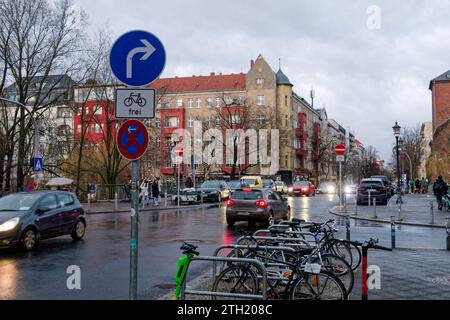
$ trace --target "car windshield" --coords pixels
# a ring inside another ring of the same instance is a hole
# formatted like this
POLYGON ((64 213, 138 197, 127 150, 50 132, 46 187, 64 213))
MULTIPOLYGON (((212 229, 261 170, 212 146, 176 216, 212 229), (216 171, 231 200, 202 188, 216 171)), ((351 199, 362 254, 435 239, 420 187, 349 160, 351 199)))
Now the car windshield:
POLYGON ((380 181, 362 181, 361 186, 361 187, 366 188, 376 188, 384 186, 382 185, 384 184, 380 181))
POLYGON ((253 185, 257 184, 256 183, 255 180, 256 182, 256 179, 242 179, 242 182, 246 184, 253 185))
POLYGON ((35 193, 33 194, 18 193, 10 195, 0 198, 0 211, 25 211, 30 210, 32 206, 36 203, 37 199, 39 199, 41 195, 35 193))
POLYGON ((237 187, 241 187, 241 182, 239 181, 228 181, 227 184, 230 187, 236 188, 237 187))
POLYGON ((204 182, 201 186, 203 188, 220 188, 220 183, 218 182, 210 181, 206 181, 208 182, 204 182))
POLYGON ((333 187, 335 186, 331 183, 321 183, 320 186, 320 188, 324 188, 333 187))
POLYGON ((263 185, 266 186, 271 186, 269 185, 273 184, 272 180, 263 180, 263 185))
POLYGON ((251 191, 235 191, 232 195, 232 199, 249 200, 255 200, 262 199, 263 197, 263 195, 261 191, 253 190, 251 191))
POLYGON ((278 186, 284 186, 284 182, 275 182, 275 185, 278 186))
POLYGON ((305 181, 298 181, 294 183, 294 186, 301 186, 306 187, 304 186, 309 186, 309 182, 305 181))

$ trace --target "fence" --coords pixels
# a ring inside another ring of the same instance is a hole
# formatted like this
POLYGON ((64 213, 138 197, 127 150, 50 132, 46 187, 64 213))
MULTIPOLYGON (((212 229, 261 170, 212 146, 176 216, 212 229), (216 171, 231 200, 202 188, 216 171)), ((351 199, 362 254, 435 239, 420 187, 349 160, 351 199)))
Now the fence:
POLYGON ((106 185, 98 184, 100 185, 96 185, 96 191, 95 193, 96 201, 110 201, 115 200, 116 192, 118 201, 126 201, 130 199, 131 197, 131 187, 128 185, 106 185))

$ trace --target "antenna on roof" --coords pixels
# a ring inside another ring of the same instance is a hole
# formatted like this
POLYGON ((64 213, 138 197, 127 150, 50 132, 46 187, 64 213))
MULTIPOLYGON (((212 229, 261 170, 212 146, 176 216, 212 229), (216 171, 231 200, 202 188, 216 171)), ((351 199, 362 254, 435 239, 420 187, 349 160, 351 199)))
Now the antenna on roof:
POLYGON ((279 70, 281 70, 281 58, 277 59, 279 60, 279 70))
POLYGON ((314 107, 315 91, 313 86, 311 86, 310 94, 311 100, 311 106, 314 107))

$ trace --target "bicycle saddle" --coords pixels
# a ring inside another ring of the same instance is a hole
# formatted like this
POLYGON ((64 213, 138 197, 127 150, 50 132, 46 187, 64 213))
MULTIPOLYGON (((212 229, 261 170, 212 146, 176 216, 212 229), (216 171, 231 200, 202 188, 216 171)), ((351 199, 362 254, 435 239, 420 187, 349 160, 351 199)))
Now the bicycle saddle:
POLYGON ((198 247, 194 245, 184 242, 182 246, 179 248, 181 249, 183 254, 190 254, 199 255, 199 252, 195 250, 198 248, 198 247))

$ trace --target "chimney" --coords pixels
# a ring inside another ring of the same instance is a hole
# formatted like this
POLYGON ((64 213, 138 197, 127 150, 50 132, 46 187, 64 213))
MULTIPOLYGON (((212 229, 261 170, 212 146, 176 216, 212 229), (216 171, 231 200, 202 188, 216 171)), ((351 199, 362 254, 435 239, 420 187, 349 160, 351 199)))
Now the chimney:
POLYGON ((210 74, 211 76, 215 76, 215 72, 211 72, 210 74))
POLYGON ((254 65, 254 61, 252 58, 251 62, 250 67, 251 65, 251 69, 254 65))

